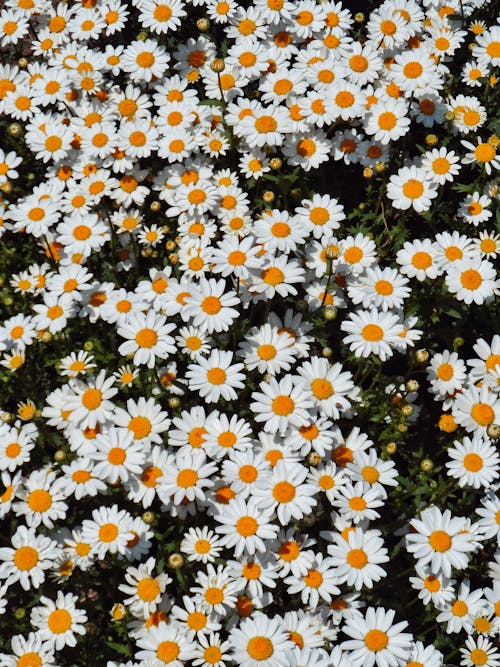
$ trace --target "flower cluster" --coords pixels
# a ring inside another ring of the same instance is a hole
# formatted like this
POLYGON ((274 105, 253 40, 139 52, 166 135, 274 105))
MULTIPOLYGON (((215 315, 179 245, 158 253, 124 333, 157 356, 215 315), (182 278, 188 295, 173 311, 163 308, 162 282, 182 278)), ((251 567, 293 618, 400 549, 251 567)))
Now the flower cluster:
POLYGON ((6 0, 0 12, 0 52, 8 56, 0 67, 0 128, 9 144, 0 153, 1 300, 5 308, 0 324, 0 380, 6 389, 0 428, 0 517, 8 528, 0 543, 0 614, 10 619, 1 636, 0 666, 211 667, 437 667, 458 658, 464 666, 500 666, 500 520, 498 439, 500 435, 500 337, 492 328, 500 285, 494 262, 500 251, 500 236, 494 229, 500 192, 494 176, 500 167, 495 73, 500 63, 500 32, 492 3, 484 0, 386 0, 371 3, 366 16, 337 1, 293 0, 130 0, 6 0))

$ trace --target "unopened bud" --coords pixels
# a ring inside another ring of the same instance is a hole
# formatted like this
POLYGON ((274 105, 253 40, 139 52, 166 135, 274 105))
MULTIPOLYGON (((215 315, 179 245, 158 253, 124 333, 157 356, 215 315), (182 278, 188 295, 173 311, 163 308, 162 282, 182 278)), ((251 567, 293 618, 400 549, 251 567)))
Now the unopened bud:
POLYGON ((182 555, 178 553, 174 553, 170 555, 168 559, 168 566, 174 569, 178 569, 181 568, 184 564, 184 559, 182 555))
POLYGON ((495 439, 499 439, 500 437, 500 424, 492 423, 487 428, 487 434, 490 438, 495 439))
POLYGON ((208 18, 203 17, 203 18, 198 19, 196 23, 196 27, 197 27, 199 31, 204 32, 208 31, 210 27, 210 22, 208 18))
POLYGON ((410 416, 413 412, 413 408, 411 405, 407 404, 405 405, 403 405, 401 409, 401 413, 406 417, 410 416))
POLYGON ((161 208, 161 202, 157 200, 154 201, 150 203, 150 210, 153 212, 158 212, 161 208))
POLYGON ((156 517, 155 513, 151 511, 147 511, 142 514, 142 520, 148 525, 150 525, 155 521, 156 517))
POLYGON ((8 133, 12 136, 19 136, 22 132, 22 127, 19 123, 13 122, 15 123, 11 123, 8 127, 8 133))
POLYGON ((322 349, 322 356, 326 358, 330 358, 333 354, 333 349, 327 346, 322 349))
POLYGON ((336 307, 328 306, 323 309, 323 315, 324 319, 328 321, 332 321, 336 319, 337 315, 337 311, 336 307))
POLYGON ((425 349, 420 349, 415 352, 415 356, 416 360, 420 363, 425 363, 427 362, 429 358, 429 354, 427 350, 425 349))
POLYGON ((271 203, 274 201, 275 197, 275 196, 274 192, 270 191, 265 191, 262 196, 264 202, 267 203, 271 203))
POLYGON ((63 452, 65 451, 60 449, 55 452, 54 456, 54 460, 58 463, 65 461, 67 457, 66 452, 63 452))
POLYGON ((423 472, 428 473, 432 471, 434 467, 434 464, 432 460, 428 458, 426 458, 421 461, 420 467, 422 471, 423 472))
POLYGON ((387 453, 387 454, 392 455, 396 453, 397 449, 397 443, 392 441, 386 444, 385 449, 387 453))
POLYGON ((225 67, 225 63, 223 59, 218 58, 213 61, 212 62, 210 66, 211 70, 216 73, 220 73, 224 71, 225 67))
POLYGON ((310 465, 314 466, 318 466, 323 458, 316 452, 310 452, 307 457, 307 463, 310 465))
POLYGON ((173 396, 168 399, 168 406, 172 409, 176 409, 180 407, 181 402, 178 396, 173 396))
POLYGON ((282 166, 282 161, 279 157, 275 157, 270 160, 269 165, 271 169, 276 171, 280 169, 282 166))
POLYGON ((408 392, 417 392, 420 386, 417 380, 413 379, 409 379, 406 384, 406 388, 408 392))

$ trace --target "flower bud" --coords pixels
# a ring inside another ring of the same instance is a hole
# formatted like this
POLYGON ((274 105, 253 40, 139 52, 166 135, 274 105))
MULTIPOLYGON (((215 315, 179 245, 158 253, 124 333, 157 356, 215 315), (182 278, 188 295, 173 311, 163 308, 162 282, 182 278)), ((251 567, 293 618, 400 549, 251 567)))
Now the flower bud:
POLYGON ((279 157, 275 157, 270 159, 269 165, 271 169, 276 171, 282 168, 282 161, 279 157))
POLYGON ((500 424, 492 423, 487 428, 487 434, 490 438, 495 439, 499 439, 500 437, 500 424))
POLYGON ((336 319, 337 317, 337 311, 336 307, 328 306, 323 309, 323 315, 324 319, 328 321, 332 321, 336 319))
POLYGON ((15 122, 11 123, 8 127, 8 132, 10 135, 15 137, 20 135, 22 132, 22 127, 19 123, 15 122))
POLYGON ((396 453, 397 449, 397 443, 393 441, 386 444, 385 449, 387 453, 387 454, 392 455, 396 453))
POLYGON ((333 352, 332 348, 328 347, 324 347, 322 350, 322 356, 326 358, 330 358, 333 354, 333 352))
POLYGON ((406 388, 408 392, 417 392, 420 386, 417 380, 415 379, 409 379, 406 384, 406 388))
POLYGON ((167 251, 171 252, 175 249, 177 245, 175 241, 174 240, 170 240, 165 243, 165 247, 167 251))
POLYGON ((432 460, 428 458, 426 458, 421 461, 420 467, 422 472, 429 473, 433 470, 434 466, 434 464, 432 460))
POLYGON ((26 57, 22 57, 20 58, 19 58, 17 63, 19 67, 23 69, 27 67, 29 63, 28 59, 26 57))
POLYGON ((54 455, 54 459, 57 463, 61 463, 66 460, 67 456, 65 451, 60 449, 56 451, 54 455))
POLYGON ((374 174, 374 170, 370 167, 367 167, 363 169, 363 177, 367 179, 371 179, 372 178, 374 174))
POLYGON ((358 23, 363 23, 365 20, 365 14, 362 12, 357 12, 354 17, 355 22, 358 23))
POLYGON ((377 162, 375 165, 375 169, 376 173, 383 173, 386 169, 386 164, 382 162, 377 162))
POLYGON ((453 343, 454 347, 462 347, 464 344, 464 340, 462 337, 458 336, 454 339, 453 343))
POLYGON ((208 18, 204 17, 201 18, 196 21, 196 26, 200 32, 205 32, 209 30, 210 26, 210 22, 208 18))
POLYGON ((398 425, 398 431, 401 433, 406 433, 408 430, 408 426, 404 423, 402 423, 398 425))
POLYGON ((401 413, 406 417, 410 417, 413 412, 413 408, 410 404, 406 404, 401 407, 401 413))
POLYGON ((89 352, 93 350, 94 349, 94 345, 93 341, 89 340, 88 340, 84 342, 83 347, 84 350, 89 352))
POLYGON ((218 58, 213 61, 212 62, 210 66, 211 70, 216 73, 220 73, 224 71, 225 67, 225 63, 223 59, 218 58))
POLYGON ((168 406, 172 409, 176 409, 180 407, 181 402, 178 396, 173 396, 168 399, 168 406))
POLYGON ((169 568, 170 567, 174 569, 178 569, 181 568, 184 564, 184 559, 182 555, 178 553, 173 553, 169 556, 168 561, 169 568))
POLYGON ((161 202, 157 200, 154 201, 150 203, 150 210, 153 212, 158 212, 161 208, 161 202))
POLYGON ((148 525, 150 525, 155 521, 156 517, 155 513, 151 511, 145 511, 142 515, 142 520, 148 525))
POLYGON ((427 350, 425 349, 420 349, 415 352, 415 356, 416 360, 420 363, 425 363, 427 362, 429 358, 429 354, 427 350))
POLYGON ((322 458, 317 452, 313 451, 308 454, 307 459, 307 463, 310 465, 314 466, 318 466, 321 462, 322 458))
POLYGON ((425 140, 426 144, 429 146, 434 146, 438 143, 438 138, 435 134, 431 133, 430 133, 426 135, 425 140))
POLYGON ((275 200, 275 196, 274 192, 270 191, 265 191, 262 196, 264 202, 267 203, 271 203, 275 200))

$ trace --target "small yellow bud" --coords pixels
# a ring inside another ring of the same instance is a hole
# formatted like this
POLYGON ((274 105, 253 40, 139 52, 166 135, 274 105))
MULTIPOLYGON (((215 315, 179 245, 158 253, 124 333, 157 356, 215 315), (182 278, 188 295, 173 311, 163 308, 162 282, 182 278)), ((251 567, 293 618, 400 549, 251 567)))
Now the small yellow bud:
POLYGON ((394 455, 396 453, 397 449, 397 443, 392 441, 392 442, 387 443, 385 447, 386 452, 390 455, 394 455))
POLYGON ((365 20, 365 14, 362 12, 357 12, 354 17, 355 22, 359 23, 363 23, 365 20))
POLYGON ((180 407, 181 402, 178 396, 173 396, 168 399, 168 406, 172 409, 176 409, 180 407))
POLYGON ((210 22, 208 18, 203 17, 203 18, 198 19, 196 23, 196 26, 200 32, 205 32, 209 30, 210 26, 210 22))
POLYGON ((61 463, 66 460, 67 456, 65 451, 60 449, 56 451, 54 455, 54 459, 57 463, 61 463))
POLYGON ((223 59, 218 58, 213 61, 212 62, 210 66, 211 70, 216 73, 220 73, 224 71, 225 67, 225 63, 223 59))
POLYGON ((150 210, 153 212, 158 212, 161 208, 161 202, 157 200, 154 201, 150 203, 150 210))
POLYGON ((337 317, 337 311, 336 307, 328 306, 323 309, 323 315, 324 319, 328 321, 332 321, 336 319, 337 317))
POLYGON ((411 405, 407 404, 405 405, 403 405, 401 409, 401 413, 406 417, 411 416, 411 415, 413 412, 413 408, 411 405))
POLYGON ((406 388, 408 392, 417 392, 420 386, 417 380, 413 379, 409 379, 406 384, 406 388))
POLYGON ((328 347, 324 347, 322 350, 322 356, 326 358, 330 358, 333 354, 333 352, 332 348, 328 347))
POLYGON ((263 200, 267 205, 267 203, 271 203, 274 201, 275 197, 275 196, 274 192, 270 191, 265 191, 262 196, 263 200))
POLYGON ((166 242, 165 247, 167 251, 172 252, 177 246, 176 242, 174 240, 170 240, 166 242))
POLYGON ((18 123, 14 122, 9 125, 7 130, 10 135, 16 137, 14 136, 19 136, 22 132, 22 126, 18 123))
POLYGON ((275 157, 270 159, 269 165, 271 169, 276 171, 280 169, 282 166, 282 161, 279 157, 275 157))
POLYGON ((374 174, 374 170, 370 167, 367 167, 363 169, 363 177, 367 179, 371 179, 372 178, 374 174))
POLYGON ((184 564, 184 559, 182 555, 178 553, 174 553, 169 556, 168 560, 168 564, 170 568, 176 569, 180 569, 184 564))
POLYGON ((426 458, 421 461, 420 467, 422 471, 423 472, 428 473, 432 471, 434 467, 434 464, 432 460, 428 458, 426 458))
POLYGON ((321 462, 322 458, 321 455, 314 451, 308 454, 307 459, 307 463, 310 465, 314 466, 318 466, 321 462))
POLYGON ((492 423, 487 428, 487 434, 490 438, 495 439, 499 439, 500 437, 500 424, 492 423))
POLYGON ((438 141, 438 137, 434 134, 430 133, 426 135, 425 140, 426 144, 429 146, 435 146, 438 141))
POLYGON ((427 362, 429 358, 429 354, 427 350, 425 349, 420 349, 415 352, 415 356, 416 360, 420 363, 425 363, 427 362))
POLYGON ((155 513, 151 511, 145 511, 142 515, 142 520, 148 525, 150 525, 155 521, 156 517, 155 513))

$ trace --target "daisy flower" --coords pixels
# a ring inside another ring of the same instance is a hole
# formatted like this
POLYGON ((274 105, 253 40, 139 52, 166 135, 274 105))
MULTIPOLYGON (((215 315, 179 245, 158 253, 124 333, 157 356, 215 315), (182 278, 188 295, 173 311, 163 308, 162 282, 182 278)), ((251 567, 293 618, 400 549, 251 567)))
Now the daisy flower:
POLYGON ((111 377, 106 378, 106 371, 101 371, 97 377, 86 384, 76 380, 74 385, 72 385, 72 394, 67 397, 65 409, 70 411, 69 418, 74 425, 81 428, 95 428, 97 423, 102 423, 109 419, 114 408, 114 403, 109 399, 116 395, 118 390, 112 386, 115 378, 111 377))
POLYGON ((199 636, 197 645, 193 652, 193 667, 225 667, 230 658, 229 651, 231 645, 229 641, 223 641, 218 633, 211 632, 209 636, 203 635, 199 636))
POLYGON ((449 151, 444 147, 434 149, 423 154, 422 159, 422 167, 430 177, 432 181, 440 185, 444 185, 448 181, 452 182, 454 178, 459 172, 461 168, 459 164, 460 160, 454 151, 449 151))
POLYGON ((425 565, 429 562, 433 572, 437 574, 441 572, 447 577, 451 576, 452 567, 459 569, 467 568, 468 558, 468 553, 474 549, 467 534, 463 532, 464 520, 458 517, 453 517, 450 511, 446 510, 442 513, 437 507, 431 506, 421 512, 420 519, 411 519, 410 524, 414 531, 409 533, 406 537, 406 547, 409 552, 413 553, 419 564, 425 565))
POLYGON ((340 591, 336 584, 340 582, 333 564, 333 560, 319 553, 315 555, 313 563, 304 576, 297 578, 292 575, 284 580, 290 594, 300 593, 302 603, 308 605, 311 609, 315 609, 318 605, 320 599, 328 603, 332 601, 333 596, 338 595, 340 591))
POLYGON ((243 358, 246 368, 251 371, 256 368, 261 373, 269 373, 274 376, 284 370, 288 371, 295 360, 295 353, 293 349, 293 338, 285 331, 278 333, 278 328, 272 327, 268 322, 260 327, 254 327, 247 334, 245 340, 242 341, 238 350, 238 354, 243 358))
POLYGON ((18 516, 24 516, 28 526, 35 528, 42 523, 49 528, 53 528, 54 522, 65 518, 68 506, 64 501, 67 496, 65 479, 60 477, 56 478, 55 472, 39 469, 32 472, 24 481, 22 490, 17 491, 17 495, 20 501, 13 504, 14 513, 18 516))
POLYGON ((431 603, 437 607, 441 608, 454 597, 454 588, 455 580, 445 577, 442 573, 434 574, 432 568, 428 565, 424 566, 417 563, 415 569, 417 576, 408 578, 413 588, 418 591, 418 597, 426 605, 431 603))
POLYGON ((452 413, 456 423, 464 427, 469 433, 476 432, 481 436, 485 435, 488 427, 491 424, 500 422, 500 399, 484 385, 479 388, 471 385, 460 392, 455 399, 452 409, 452 413))
POLYGON ((126 48, 122 55, 122 65, 123 71, 127 72, 131 80, 139 82, 144 81, 147 83, 151 81, 153 76, 161 79, 167 68, 170 58, 169 54, 164 47, 159 45, 155 40, 149 39, 142 41, 132 41, 126 48))
POLYGON ((202 527, 191 527, 184 535, 179 547, 181 551, 187 554, 188 561, 201 562, 204 564, 209 563, 213 563, 220 553, 222 549, 222 544, 220 539, 213 531, 208 529, 206 525, 202 527))
POLYGON ((38 588, 45 580, 45 570, 52 568, 54 559, 60 553, 56 542, 45 536, 36 534, 34 528, 29 529, 24 526, 19 526, 11 539, 12 547, 6 547, 0 548, 0 579, 4 579, 7 586, 19 581, 22 588, 27 592, 31 587, 38 588))
POLYGON ((308 470, 298 462, 279 460, 273 468, 270 476, 264 479, 258 484, 253 492, 253 497, 257 500, 259 508, 267 509, 271 508, 276 514, 281 525, 286 526, 292 519, 299 520, 305 515, 310 513, 317 504, 317 500, 314 496, 317 492, 315 487, 306 481, 308 470))
POLYGON ((467 223, 472 224, 476 227, 480 224, 491 218, 493 214, 488 208, 491 205, 492 201, 487 195, 481 195, 479 192, 475 191, 464 199, 459 208, 457 214, 460 218, 464 219, 467 223))
POLYGON ((192 288, 190 296, 186 297, 186 304, 183 310, 185 317, 192 319, 193 326, 203 328, 209 333, 227 331, 233 321, 239 314, 237 310, 231 306, 237 306, 240 301, 235 292, 227 289, 226 282, 222 280, 208 279, 201 278, 197 286, 192 288))
POLYGON ((227 505, 222 513, 214 516, 219 525, 214 529, 222 535, 221 540, 222 545, 234 550, 234 555, 237 559, 245 552, 252 556, 257 552, 265 553, 267 549, 264 540, 270 540, 276 537, 279 528, 271 523, 274 513, 274 508, 262 509, 257 499, 251 498, 246 501, 236 498, 227 505))
POLYGON ((461 141, 462 145, 469 151, 462 158, 462 164, 468 164, 475 163, 482 166, 488 175, 492 174, 492 169, 500 170, 500 159, 498 159, 495 145, 487 141, 483 141, 479 137, 477 145, 465 140, 461 141))
POLYGON ((428 210, 431 205, 431 200, 437 197, 437 191, 432 181, 429 181, 429 175, 423 168, 419 168, 415 166, 400 168, 397 174, 391 176, 387 188, 387 196, 391 201, 394 208, 406 210, 412 207, 416 211, 420 213, 428 210))
POLYGON ((74 352, 60 360, 60 374, 63 376, 76 377, 80 374, 84 374, 97 367, 93 362, 95 357, 84 350, 80 350, 78 353, 74 352))
POLYGON ((467 364, 471 367, 470 374, 474 380, 481 380, 486 378, 489 372, 493 370, 496 366, 500 364, 500 335, 495 334, 489 344, 484 338, 479 338, 472 348, 478 357, 467 360, 467 364))
POLYGON ((218 565, 217 568, 208 563, 206 572, 199 571, 195 580, 198 586, 191 587, 190 592, 195 603, 200 603, 202 610, 208 613, 212 612, 222 616, 226 614, 229 609, 234 608, 240 587, 229 574, 229 568, 218 565))
POLYGON ((356 393, 350 372, 344 371, 341 364, 330 365, 327 359, 312 356, 310 361, 303 362, 297 371, 310 398, 319 409, 323 416, 339 419, 340 414, 351 408, 351 400, 356 393))
POLYGON ((82 635, 86 634, 85 624, 87 620, 87 615, 84 610, 78 609, 75 604, 79 597, 71 593, 64 594, 60 590, 55 601, 44 596, 40 597, 41 606, 34 607, 31 612, 30 620, 32 625, 36 628, 41 639, 50 642, 56 650, 60 650, 65 646, 76 646, 77 641, 74 634, 82 635))
MULTIPOLYGON (((438 262, 438 252, 440 248, 437 243, 433 243, 430 239, 417 239, 412 242, 408 241, 404 243, 403 248, 396 253, 396 261, 401 267, 400 272, 410 277, 414 277, 421 282, 427 278, 432 279, 436 278, 442 273, 441 262, 438 262)), ((448 255, 455 256, 454 251, 450 251, 448 255)))
POLYGON ((306 172, 319 167, 319 165, 329 160, 332 147, 332 142, 328 138, 325 132, 319 130, 305 132, 288 134, 282 148, 283 154, 287 159, 288 164, 292 166, 299 166, 306 172))
POLYGON ((118 347, 119 354, 124 355, 134 354, 133 361, 135 365, 147 365, 149 369, 154 367, 157 357, 163 358, 175 352, 175 346, 173 337, 168 335, 176 328, 176 324, 168 323, 165 317, 150 311, 145 315, 139 312, 131 314, 127 323, 118 326, 118 334, 127 340, 118 347))
POLYGON ((455 262, 447 268, 447 272, 445 277, 445 281, 449 291, 454 294, 459 301, 463 301, 467 304, 475 303, 480 305, 486 301, 490 301, 498 291, 500 284, 496 277, 496 272, 492 263, 477 256, 455 262))
POLYGON ((221 397, 228 401, 237 399, 236 389, 243 389, 245 376, 242 372, 244 365, 240 363, 232 364, 233 352, 213 349, 207 358, 199 357, 196 364, 189 364, 186 373, 189 388, 199 392, 200 397, 204 398, 205 402, 214 403, 221 397))
POLYGON ((190 502, 195 500, 204 501, 206 497, 206 490, 215 485, 211 477, 217 469, 216 463, 212 461, 206 462, 206 456, 202 450, 184 454, 181 459, 179 456, 172 460, 159 480, 158 495, 166 506, 171 502, 177 505, 186 499, 190 502))
POLYGON ((173 580, 165 573, 158 574, 155 578, 152 573, 156 563, 155 559, 151 557, 145 563, 141 563, 138 568, 132 567, 128 567, 125 573, 125 584, 120 584, 117 589, 131 597, 124 600, 124 605, 130 608, 131 613, 138 617, 148 618, 150 613, 156 611, 167 584, 173 580))
POLYGON ((402 632, 409 624, 405 621, 393 624, 395 614, 394 610, 387 611, 380 607, 368 607, 364 616, 358 612, 344 622, 343 632, 353 639, 342 642, 341 648, 349 651, 349 663, 354 667, 360 667, 361 665, 383 667, 396 667, 400 662, 407 661, 411 653, 412 641, 412 634, 402 632))
POLYGON ((313 406, 313 402, 301 386, 293 386, 290 375, 278 381, 271 377, 269 382, 262 381, 259 386, 261 392, 253 392, 251 396, 254 402, 250 403, 250 409, 255 415, 254 419, 258 422, 264 422, 263 427, 264 431, 270 433, 279 432, 283 435, 289 425, 300 426, 308 422, 308 409, 313 406))
POLYGON ((234 662, 243 667, 288 667, 293 661, 291 652, 293 645, 280 617, 271 618, 261 613, 257 613, 250 618, 245 618, 238 626, 230 631, 228 640, 231 646, 231 656, 234 662))
POLYGON ((384 145, 396 140, 405 135, 409 130, 410 120, 407 116, 407 105, 401 100, 388 98, 372 106, 365 118, 364 128, 366 133, 384 145))
POLYGON ((129 430, 111 427, 104 435, 98 435, 95 439, 95 451, 89 456, 96 463, 94 472, 97 477, 113 484, 119 481, 126 482, 131 475, 136 475, 142 472, 142 467, 145 460, 145 454, 142 443, 134 442, 134 435, 129 430))
POLYGON ((466 667, 475 667, 478 665, 484 665, 484 667, 498 667, 500 664, 500 653, 492 642, 480 635, 477 638, 469 637, 465 640, 465 647, 460 648, 462 659, 460 664, 466 667))
POLYGON ((446 350, 444 352, 435 354, 427 370, 427 379, 431 384, 432 389, 436 394, 436 400, 442 400, 441 396, 453 395, 456 390, 461 389, 466 379, 467 373, 465 363, 459 357, 457 353, 446 350))
POLYGON ((168 665, 168 667, 181 667, 193 658, 195 645, 191 635, 183 634, 177 626, 164 623, 160 623, 157 627, 153 626, 149 627, 137 640, 137 645, 141 650, 136 653, 136 659, 147 662, 152 661, 154 665, 168 665))
POLYGON ((11 639, 11 648, 12 654, 2 654, 2 659, 5 663, 6 667, 15 667, 37 663, 42 667, 54 667, 54 649, 51 642, 43 641, 39 633, 30 632, 26 638, 22 635, 13 635, 11 639))
POLYGON ((314 194, 312 199, 306 199, 302 200, 300 206, 295 209, 296 219, 301 222, 306 224, 308 231, 312 232, 314 238, 318 239, 325 235, 330 236, 333 230, 340 228, 340 223, 345 219, 345 215, 343 205, 339 204, 338 200, 327 195, 314 194))
POLYGON ((336 573, 339 583, 344 583, 359 590, 365 586, 372 589, 373 583, 386 576, 385 570, 379 565, 389 560, 380 531, 376 530, 363 531, 361 528, 357 527, 347 533, 345 539, 341 534, 333 535, 333 544, 328 545, 327 550, 333 565, 337 568, 336 573))
POLYGON ((487 441, 475 434, 472 439, 465 436, 462 442, 454 441, 454 447, 448 449, 448 456, 452 459, 445 464, 448 469, 448 475, 459 480, 459 486, 471 486, 476 489, 483 487, 488 488, 494 480, 498 477, 500 458, 495 448, 487 441))
POLYGON ((453 633, 457 633, 464 629, 468 634, 473 631, 472 618, 484 607, 483 588, 470 591, 470 583, 469 579, 464 579, 460 585, 453 598, 448 602, 444 604, 441 612, 435 620, 439 623, 447 622, 446 630, 448 634, 453 633))
POLYGON ((355 525, 366 519, 370 521, 379 517, 380 515, 375 508, 381 507, 384 503, 378 489, 370 487, 363 482, 356 482, 354 485, 347 483, 341 487, 340 494, 332 503, 338 510, 342 516, 347 521, 352 521, 355 525))
POLYGON ((371 354, 376 354, 383 362, 394 353, 390 347, 395 345, 401 328, 398 317, 391 313, 384 313, 373 309, 369 311, 359 310, 350 314, 348 318, 342 322, 341 329, 349 334, 344 338, 344 342, 357 357, 367 357, 371 354))
POLYGON ((124 554, 127 549, 127 545, 131 538, 132 519, 126 510, 123 509, 119 510, 117 504, 110 507, 106 507, 102 506, 92 511, 92 519, 85 519, 82 524, 82 541, 89 544, 93 555, 100 559, 104 558, 108 552, 124 554))

